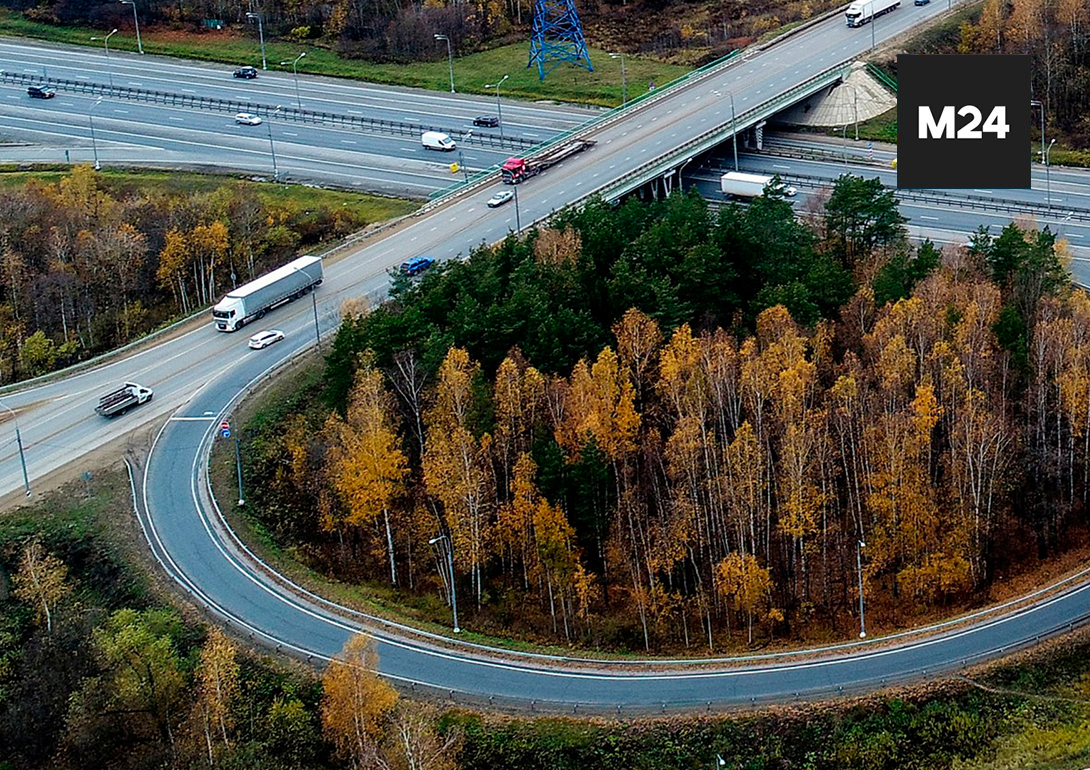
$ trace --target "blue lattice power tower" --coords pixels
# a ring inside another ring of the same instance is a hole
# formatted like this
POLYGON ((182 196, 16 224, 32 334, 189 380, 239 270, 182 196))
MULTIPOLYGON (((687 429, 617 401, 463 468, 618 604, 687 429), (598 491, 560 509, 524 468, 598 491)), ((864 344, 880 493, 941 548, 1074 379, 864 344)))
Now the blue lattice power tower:
POLYGON ((569 61, 590 71, 594 70, 588 53, 581 23, 573 0, 536 0, 535 4, 528 67, 537 64, 540 80, 560 64, 569 61))

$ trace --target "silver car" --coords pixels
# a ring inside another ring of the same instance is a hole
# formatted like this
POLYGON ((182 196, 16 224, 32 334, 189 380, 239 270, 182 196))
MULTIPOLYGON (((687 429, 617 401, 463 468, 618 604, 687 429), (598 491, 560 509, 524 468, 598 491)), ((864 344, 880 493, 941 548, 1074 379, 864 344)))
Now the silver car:
POLYGON ((235 123, 242 125, 259 125, 262 123, 262 119, 258 116, 250 113, 238 113, 235 117, 235 123))

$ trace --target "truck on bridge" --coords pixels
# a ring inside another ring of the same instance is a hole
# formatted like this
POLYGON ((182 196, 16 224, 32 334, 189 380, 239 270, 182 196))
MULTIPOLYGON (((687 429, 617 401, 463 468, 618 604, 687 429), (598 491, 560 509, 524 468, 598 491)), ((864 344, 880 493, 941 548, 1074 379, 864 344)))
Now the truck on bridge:
POLYGON ((321 257, 303 256, 227 293, 211 312, 217 331, 233 332, 252 320, 259 318, 278 305, 291 301, 309 292, 324 280, 321 257))
MULTIPOLYGON (((753 198, 763 194, 767 186, 779 180, 778 174, 776 177, 756 174, 736 172, 729 172, 722 175, 720 182, 722 193, 726 196, 732 196, 742 198, 753 198)), ((788 197, 794 196, 797 192, 794 187, 783 186, 783 194, 788 197)))
POLYGON ((526 159, 514 157, 508 158, 501 168, 503 182, 507 184, 517 184, 547 169, 568 157, 596 145, 595 140, 581 139, 556 146, 538 157, 526 159))
POLYGON ((153 392, 151 388, 145 387, 133 382, 126 382, 122 387, 104 395, 100 398, 99 403, 95 408, 96 413, 109 418, 122 414, 132 407, 144 403, 152 398, 153 392))
POLYGON ((847 27, 859 27, 874 20, 876 17, 892 11, 900 5, 900 0, 853 0, 845 11, 847 27))

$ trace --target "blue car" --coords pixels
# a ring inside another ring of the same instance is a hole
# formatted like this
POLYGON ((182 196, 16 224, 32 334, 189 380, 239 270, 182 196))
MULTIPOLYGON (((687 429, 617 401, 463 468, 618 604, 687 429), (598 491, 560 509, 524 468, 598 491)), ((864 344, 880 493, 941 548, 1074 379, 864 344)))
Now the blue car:
POLYGON ((425 271, 434 265, 435 259, 428 257, 418 257, 401 264, 400 270, 403 275, 410 277, 415 276, 425 271))

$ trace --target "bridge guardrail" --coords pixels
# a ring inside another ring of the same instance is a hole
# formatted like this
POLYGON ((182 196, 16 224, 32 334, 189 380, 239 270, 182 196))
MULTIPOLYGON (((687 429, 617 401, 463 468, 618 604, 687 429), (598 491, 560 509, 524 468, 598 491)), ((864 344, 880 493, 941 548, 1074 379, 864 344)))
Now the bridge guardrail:
MULTIPOLYGON (((401 136, 418 136, 425 131, 437 131, 456 136, 465 135, 465 129, 428 125, 301 109, 288 106, 273 106, 256 102, 176 93, 48 77, 0 70, 0 82, 27 85, 49 86, 57 90, 125 100, 141 101, 185 108, 227 113, 247 112, 267 118, 271 117, 296 122, 344 126, 375 134, 401 136)), ((535 141, 516 137, 501 137, 497 134, 475 131, 463 142, 484 147, 507 149, 518 151, 535 146, 535 141)))
MULTIPOLYGON (((847 71, 851 66, 850 62, 836 65, 817 74, 757 107, 748 110, 735 117, 735 124, 744 123, 759 114, 767 112, 770 108, 774 109, 784 102, 794 98, 797 94, 813 87, 815 83, 829 78, 835 73, 847 71)), ((719 126, 705 132, 682 144, 659 158, 658 163, 668 165, 686 154, 695 147, 723 132, 725 126, 719 126)), ((646 174, 646 167, 640 167, 602 185, 582 198, 583 200, 597 194, 607 196, 611 189, 623 188, 628 181, 646 174)))

